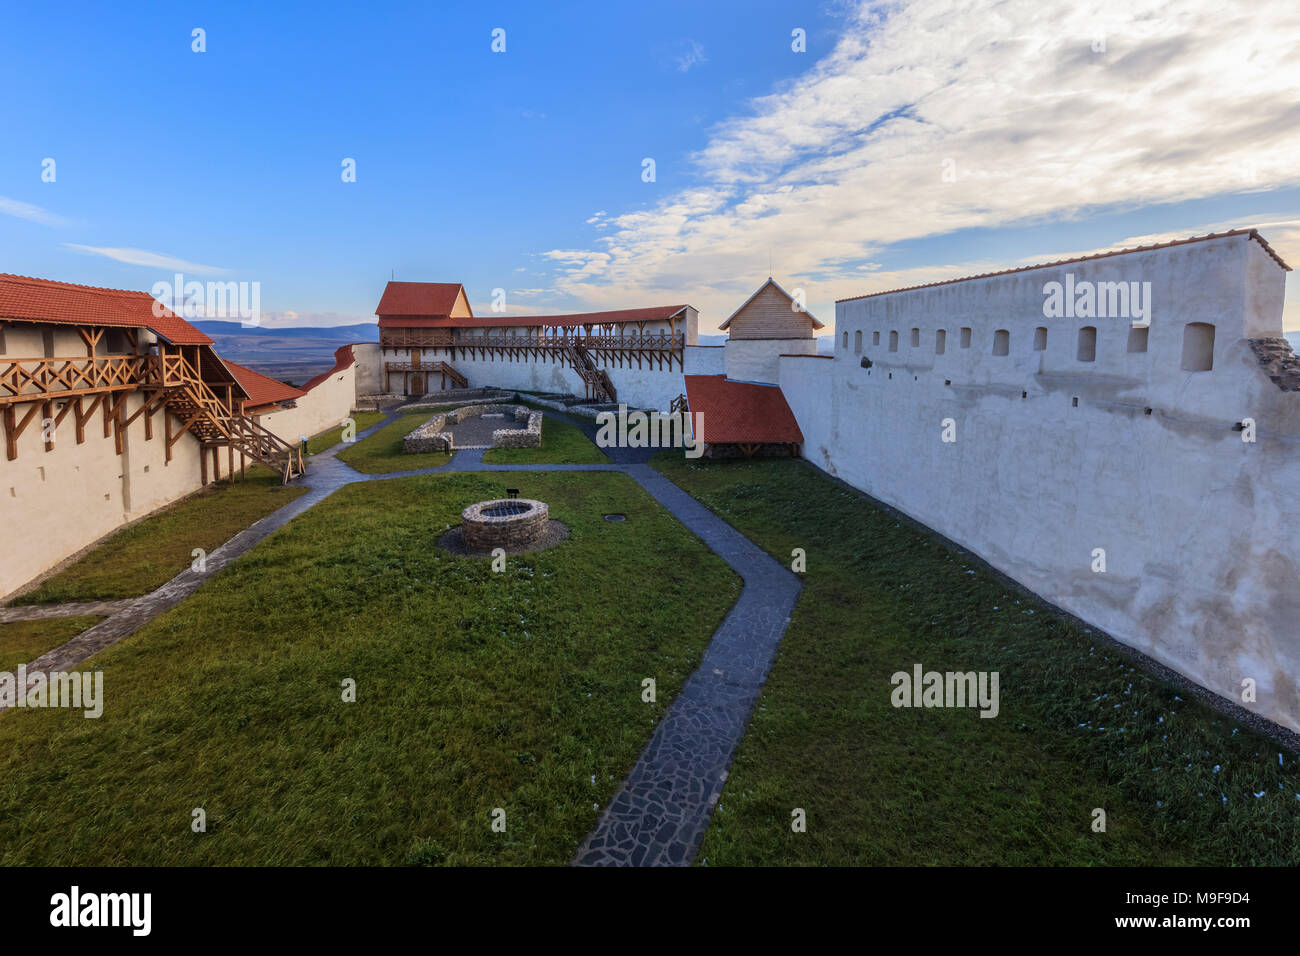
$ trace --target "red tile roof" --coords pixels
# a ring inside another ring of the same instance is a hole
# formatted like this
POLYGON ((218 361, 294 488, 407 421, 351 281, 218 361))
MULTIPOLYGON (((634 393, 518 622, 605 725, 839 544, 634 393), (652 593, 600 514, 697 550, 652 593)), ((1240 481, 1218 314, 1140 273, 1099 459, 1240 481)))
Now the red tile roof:
POLYGON ((285 384, 232 361, 228 359, 221 360, 248 395, 246 408, 251 410, 277 403, 299 399, 304 395, 304 391, 285 384))
POLYGON ((496 315, 467 317, 399 318, 379 319, 379 327, 442 328, 495 327, 573 327, 585 325, 623 324, 666 320, 681 314, 689 305, 671 305, 597 312, 536 316, 518 315, 514 316, 496 315))
POLYGON ((386 286, 375 314, 382 316, 449 316, 462 290, 461 283, 400 282, 391 280, 386 286))
POLYGON ((909 291, 1046 268, 1134 253, 1170 248, 1193 243, 1236 236, 1245 236, 1258 242, 1284 271, 1292 271, 1255 228, 1234 230, 1177 240, 1104 252, 1083 256, 952 279, 872 293, 836 300, 837 302, 847 302, 900 292, 909 291))
POLYGON ((301 388, 305 394, 335 374, 344 370, 354 364, 353 345, 347 344, 335 350, 335 365, 331 369, 312 378, 301 388))
POLYGON ((0 274, 0 318, 75 325, 148 328, 172 344, 211 345, 213 340, 144 292, 94 287, 10 274, 0 274))
POLYGON ((729 380, 723 375, 684 375, 689 409, 692 415, 703 413, 702 438, 706 444, 804 443, 804 437, 779 386, 747 383, 729 380))

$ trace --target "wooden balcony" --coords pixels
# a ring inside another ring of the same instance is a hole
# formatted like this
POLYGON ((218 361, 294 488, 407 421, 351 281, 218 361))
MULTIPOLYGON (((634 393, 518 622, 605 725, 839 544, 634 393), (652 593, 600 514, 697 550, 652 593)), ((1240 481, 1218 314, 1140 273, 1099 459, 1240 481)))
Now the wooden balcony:
POLYGON ((132 390, 151 385, 161 385, 157 370, 148 355, 97 356, 0 359, 0 405, 68 398, 107 392, 132 390))

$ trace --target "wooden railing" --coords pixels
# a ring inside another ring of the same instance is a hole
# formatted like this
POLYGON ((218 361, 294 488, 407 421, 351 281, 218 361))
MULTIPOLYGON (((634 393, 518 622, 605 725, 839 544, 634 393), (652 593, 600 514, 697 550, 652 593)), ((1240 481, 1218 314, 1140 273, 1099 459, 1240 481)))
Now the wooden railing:
POLYGON ((154 360, 163 386, 170 390, 168 402, 199 440, 206 444, 227 445, 279 472, 285 482, 304 473, 305 469, 301 446, 290 444, 222 400, 207 384, 183 355, 178 352, 159 355, 154 360))
POLYGON ((444 361, 439 360, 431 362, 418 361, 414 362, 387 362, 384 366, 385 372, 418 372, 447 375, 458 387, 464 388, 468 386, 468 380, 462 373, 444 361))
POLYGON ((634 332, 622 335, 586 335, 580 330, 566 334, 559 328, 546 329, 542 335, 529 333, 512 335, 496 334, 474 334, 463 329, 402 329, 381 329, 379 342, 383 348, 443 348, 460 347, 505 348, 561 348, 571 342, 578 342, 591 349, 642 349, 675 350, 684 347, 684 334, 646 333, 634 332))
POLYGON ((44 398, 67 398, 107 391, 129 390, 156 383, 151 377, 150 358, 144 355, 63 358, 59 357, 0 359, 0 404, 29 401, 44 398))
POLYGON ((541 336, 519 335, 464 335, 456 337, 450 345, 470 347, 497 348, 564 348, 571 344, 579 344, 589 349, 664 350, 682 349, 685 337, 679 333, 670 336, 666 333, 648 334, 613 335, 557 335, 550 334, 541 336))
POLYGON ((415 347, 447 347, 453 343, 452 329, 387 328, 380 330, 380 343, 382 347, 400 348, 415 347))

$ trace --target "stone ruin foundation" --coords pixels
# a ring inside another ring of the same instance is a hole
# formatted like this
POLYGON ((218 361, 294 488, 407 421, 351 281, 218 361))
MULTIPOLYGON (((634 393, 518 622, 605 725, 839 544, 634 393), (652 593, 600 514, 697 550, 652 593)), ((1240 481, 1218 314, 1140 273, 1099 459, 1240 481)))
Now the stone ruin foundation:
POLYGON ((459 447, 540 448, 543 413, 520 405, 488 404, 477 404, 456 409, 436 415, 406 436, 403 441, 403 453, 450 452, 459 447), (449 430, 471 418, 502 416, 504 423, 512 423, 513 427, 498 428, 492 431, 491 445, 457 445, 453 431, 449 430))

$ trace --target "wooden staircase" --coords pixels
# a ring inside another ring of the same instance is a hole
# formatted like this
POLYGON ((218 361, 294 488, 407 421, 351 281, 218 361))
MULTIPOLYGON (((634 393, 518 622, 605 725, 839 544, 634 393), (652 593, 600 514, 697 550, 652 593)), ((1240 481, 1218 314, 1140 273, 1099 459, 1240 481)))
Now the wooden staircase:
POLYGON ((165 354, 154 357, 158 365, 156 371, 164 389, 166 406, 183 422, 181 430, 168 440, 173 442, 188 430, 204 447, 229 447, 279 473, 285 484, 306 472, 301 447, 288 443, 240 411, 234 411, 213 392, 181 354, 165 354))
POLYGON ((565 354, 586 386, 588 398, 598 402, 611 403, 617 402, 617 393, 606 371, 598 367, 592 359, 586 348, 580 344, 570 343, 565 348, 565 354))
POLYGON ((437 361, 429 365, 430 370, 444 375, 454 383, 458 388, 464 388, 468 387, 468 381, 466 377, 445 361, 437 361))

